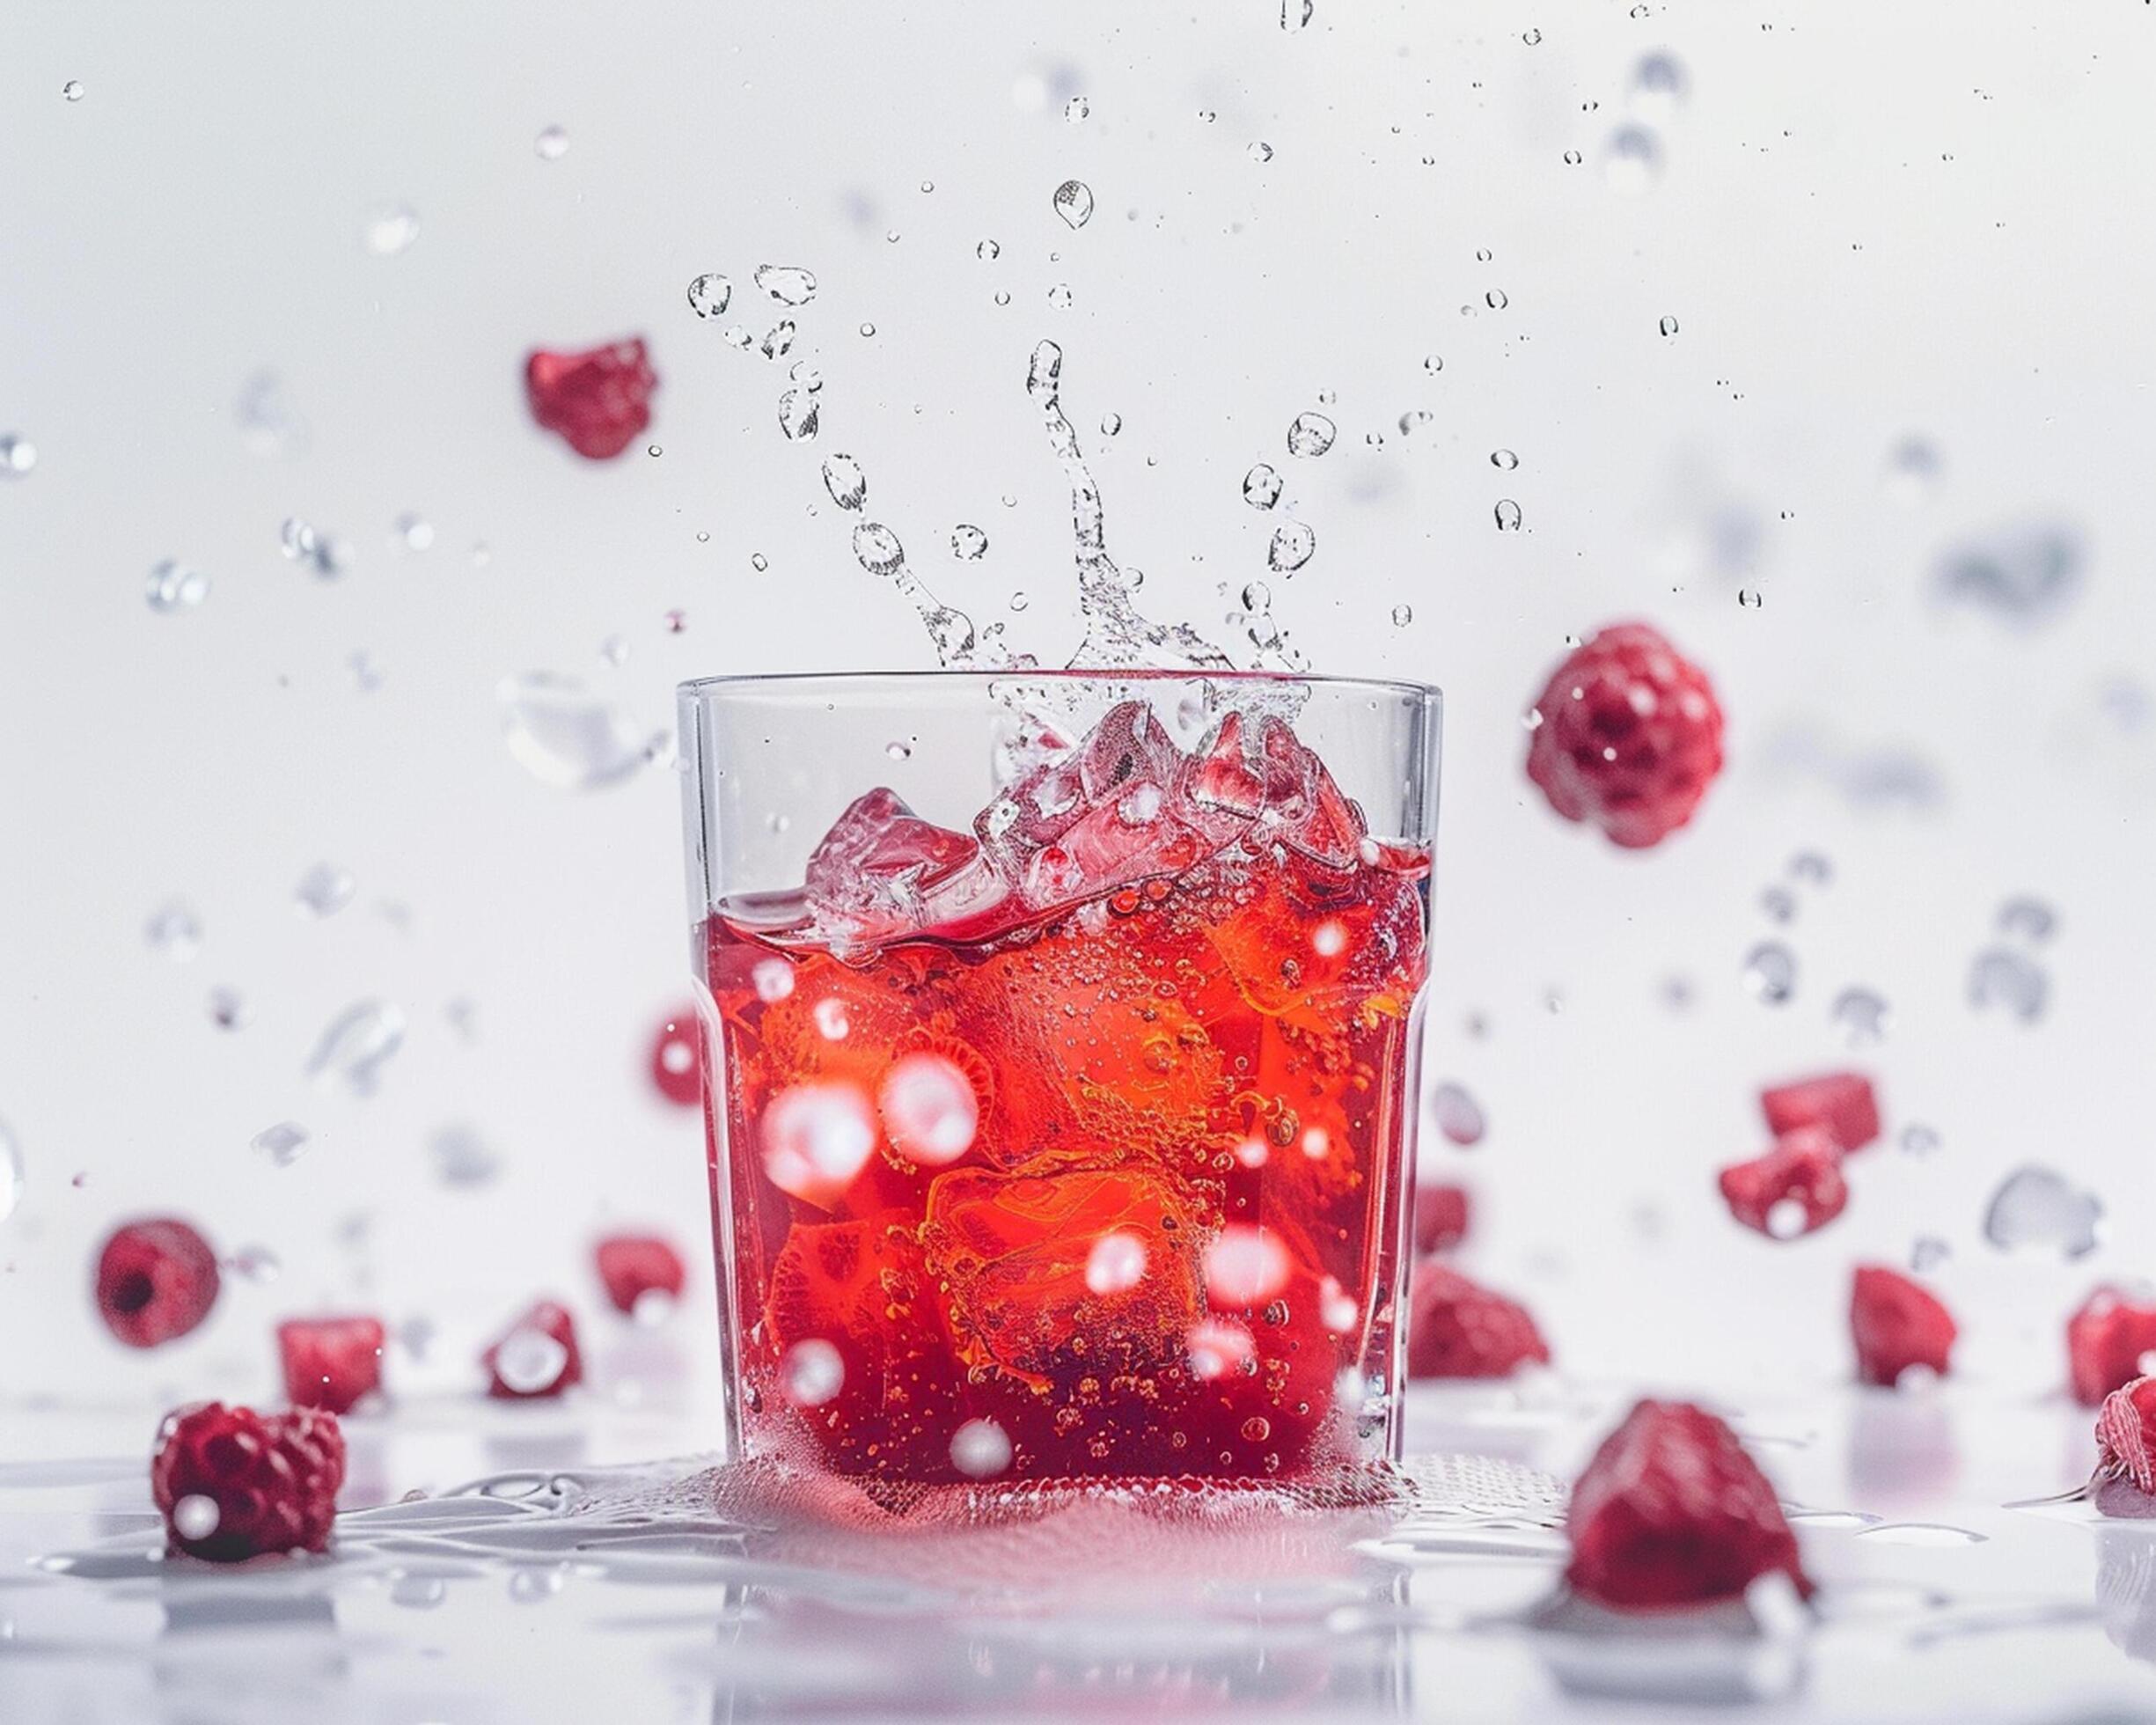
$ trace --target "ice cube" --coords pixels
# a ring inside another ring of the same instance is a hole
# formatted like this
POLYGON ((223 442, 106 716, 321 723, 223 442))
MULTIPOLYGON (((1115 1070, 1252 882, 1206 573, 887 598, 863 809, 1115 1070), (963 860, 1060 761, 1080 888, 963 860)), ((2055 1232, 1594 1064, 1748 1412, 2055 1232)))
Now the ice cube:
POLYGON ((972 837, 921 821, 894 791, 878 787, 854 801, 810 855, 805 877, 807 900, 823 933, 850 943, 876 943, 918 930, 934 919, 924 910, 924 897, 978 862, 979 848, 972 837))

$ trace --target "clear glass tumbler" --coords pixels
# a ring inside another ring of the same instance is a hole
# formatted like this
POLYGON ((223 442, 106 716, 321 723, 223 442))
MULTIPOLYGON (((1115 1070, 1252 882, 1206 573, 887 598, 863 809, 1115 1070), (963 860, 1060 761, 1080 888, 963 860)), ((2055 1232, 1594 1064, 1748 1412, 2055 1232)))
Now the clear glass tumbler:
POLYGON ((1397 1456, 1403 1289, 1439 756, 1440 694, 1419 685, 1233 673, 1029 672, 710 679, 680 689, 694 963, 698 973, 730 1452, 832 1473, 916 1483, 1099 1479, 1332 1480, 1355 1464, 1397 1456))

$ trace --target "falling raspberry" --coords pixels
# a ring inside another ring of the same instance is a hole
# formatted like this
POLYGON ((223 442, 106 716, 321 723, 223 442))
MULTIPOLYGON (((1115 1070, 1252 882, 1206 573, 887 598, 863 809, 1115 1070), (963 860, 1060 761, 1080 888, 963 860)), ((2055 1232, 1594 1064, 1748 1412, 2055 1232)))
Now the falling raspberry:
POLYGON ((1922 1367, 1943 1376, 1958 1329, 1945 1305, 1922 1286, 1892 1269, 1861 1266, 1854 1271, 1851 1317, 1859 1381, 1891 1388, 1911 1367, 1922 1367))
POLYGON ((1810 1128, 1788 1134, 1760 1157, 1724 1168, 1718 1176, 1720 1188, 1734 1218, 1744 1225, 1776 1239, 1791 1239, 1814 1231, 1840 1215, 1847 1202, 1847 1185, 1840 1167, 1840 1150, 1824 1129, 1810 1128))
POLYGON ((1796 1543, 1771 1486, 1724 1422, 1690 1404, 1642 1400, 1602 1444, 1574 1486, 1567 1521, 1573 1552, 1566 1578, 1576 1591, 1617 1611, 1645 1611, 1691 1606, 1738 1597, 1759 1576, 1779 1570, 1808 1596, 1796 1543))
POLYGON ((650 1069, 655 1086, 665 1099, 679 1106, 693 1107, 701 1103, 702 1080, 700 1027, 695 1008, 685 1005, 668 1016, 660 1027, 651 1049, 650 1069))
POLYGON ((335 1414, 344 1414, 363 1398, 380 1388, 385 1330, 380 1320, 364 1315, 287 1320, 277 1327, 277 1339, 288 1400, 295 1406, 323 1408, 335 1414))
POLYGON ((1449 1249, 1460 1244, 1468 1232, 1470 1213, 1470 1198, 1467 1190, 1458 1185, 1426 1184, 1417 1186, 1414 1195, 1413 1228, 1414 1248, 1419 1255, 1449 1249))
POLYGON ((1624 848, 1651 848, 1689 820, 1722 764, 1722 716, 1709 680, 1652 627, 1630 622, 1604 628, 1569 656, 1554 672, 1538 702, 1526 770, 1556 811, 1568 820, 1593 822, 1613 842, 1624 848))
POLYGON ((2111 1393, 2145 1374, 2143 1360, 2156 1353, 2156 1295, 2109 1284, 2098 1287, 2068 1321, 2066 1333, 2072 1391, 2084 1406, 2097 1406, 2111 1393))
POLYGON ((532 1399, 557 1397, 582 1380, 582 1364, 572 1317, 565 1308, 553 1301, 540 1301, 530 1308, 482 1354, 482 1362, 489 1375, 488 1395, 497 1398, 532 1399))
POLYGON ((345 1473, 345 1445, 334 1414, 309 1407, 272 1416, 213 1402, 195 1405, 168 1414, 160 1429, 151 1464, 151 1486, 173 1551, 216 1561, 240 1561, 260 1554, 326 1550, 334 1525, 335 1498, 345 1473))
POLYGON ((150 1218, 122 1224, 107 1238, 101 1250, 95 1271, 94 1298, 100 1315, 114 1335, 128 1347, 147 1349, 189 1333, 202 1322, 217 1298, 221 1281, 216 1255, 201 1234, 189 1223, 174 1218, 150 1218))
POLYGON ((611 1303, 622 1313, 641 1318, 666 1310, 678 1298, 685 1282, 685 1266, 669 1242, 656 1236, 617 1235, 600 1240, 594 1250, 597 1268, 611 1303))
POLYGON ((2156 1494, 2156 1377, 2142 1376, 2112 1392, 2103 1400, 2094 1428, 2099 1448, 2097 1479, 2128 1481, 2143 1494, 2156 1494))
POLYGON ((576 451, 591 460, 608 459, 623 452, 650 423, 649 399, 657 384, 642 338, 630 338, 579 353, 533 350, 526 361, 526 390, 532 417, 541 428, 558 433, 576 451))
POLYGON ((1768 1127, 1779 1138, 1807 1127, 1825 1128, 1843 1152, 1859 1150, 1879 1138, 1881 1127, 1880 1112, 1872 1083, 1865 1075, 1844 1072, 1794 1081, 1763 1090, 1760 1099, 1768 1127))
POLYGON ((1547 1363, 1551 1353, 1531 1315, 1521 1305, 1430 1259, 1416 1266, 1411 1288, 1407 1355, 1411 1378, 1492 1378, 1509 1376, 1524 1363, 1547 1363))

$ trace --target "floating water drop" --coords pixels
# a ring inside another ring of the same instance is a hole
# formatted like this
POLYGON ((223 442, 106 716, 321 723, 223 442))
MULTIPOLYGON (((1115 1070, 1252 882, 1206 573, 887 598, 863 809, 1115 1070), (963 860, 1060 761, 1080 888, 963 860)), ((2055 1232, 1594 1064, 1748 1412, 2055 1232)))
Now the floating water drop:
POLYGON ((165 559, 153 567, 147 580, 147 602, 152 610, 165 614, 199 606, 209 591, 209 577, 172 559, 165 559))
POLYGON ((207 1002, 207 1012, 213 1024, 222 1030, 235 1031, 245 1027, 252 1019, 252 1009, 238 989, 229 985, 218 985, 210 990, 207 1002))
POLYGON ((1426 410, 1415 409, 1402 414, 1397 422, 1398 429, 1403 436, 1412 435, 1433 422, 1433 415, 1426 410))
POLYGON ((2024 1024, 2040 1021, 2046 1008, 2049 987, 2048 973, 2024 952, 2004 947, 1992 947, 1979 952, 1972 963, 1968 987, 1970 1006, 1981 1011, 2001 1010, 2024 1024))
POLYGON ((1314 554, 1316 544, 1315 532, 1306 524, 1296 520, 1282 523, 1272 534, 1267 554, 1268 564, 1277 573, 1292 574, 1304 566, 1314 554))
POLYGON ((1523 44, 1532 47, 1541 43, 1543 36, 1539 28, 1531 27, 1522 33, 1523 44))
POLYGON ((778 404, 778 419, 784 435, 792 441, 812 441, 817 435, 819 424, 819 407, 816 392, 794 387, 782 393, 778 404))
POLYGON ((1830 1017, 1850 1047, 1875 1045, 1884 1039, 1892 1019, 1888 1002, 1876 992, 1859 986, 1844 989, 1835 999, 1830 1009, 1830 1017))
POLYGON ((319 918, 328 917, 348 906, 356 892, 356 880, 351 872, 331 862, 320 862, 310 868, 297 885, 295 896, 299 907, 319 918))
POLYGON ((400 254, 414 243, 419 230, 419 218, 408 206, 400 204, 381 208, 370 218, 363 231, 363 238, 366 249, 375 255, 386 257, 400 254))
POLYGON ((994 261, 1000 255, 1000 244, 992 238, 985 238, 978 243, 976 249, 977 257, 984 261, 994 261))
POLYGON ((961 523, 952 532, 950 541, 952 556, 963 561, 976 561, 984 556, 988 547, 988 538, 978 526, 961 523))
POLYGON ((1430 1093, 1426 1106, 1431 1119, 1448 1142, 1465 1148, 1478 1144, 1486 1133, 1486 1119, 1478 1103, 1465 1088, 1457 1083, 1448 1082, 1436 1086, 1430 1093))
POLYGON ((1274 152, 1269 143, 1260 140, 1252 142, 1248 147, 1247 153, 1252 161, 1260 165, 1267 164, 1272 159, 1274 152))
POLYGON ((2053 621, 2067 609, 2080 591, 2086 571, 2086 551, 2079 532, 2061 522, 2042 520, 2011 524, 1950 547, 1940 559, 1933 576, 1936 590, 1946 602, 1982 611, 2010 628, 2027 631, 2053 621))
POLYGON ((1602 158, 1605 178, 1612 190, 1627 196, 1639 196, 1648 191, 1658 179, 1661 165, 1661 144, 1654 133, 1640 126, 1628 125, 1618 128, 1609 140, 1602 158))
POLYGON ((1071 96, 1065 105, 1064 116, 1067 123, 1078 124, 1089 116, 1089 102, 1083 94, 1071 96))
POLYGON ((1494 506, 1493 515, 1498 530, 1501 532, 1517 532, 1522 528, 1522 515, 1519 503, 1514 500, 1502 499, 1494 506))
POLYGON ((1831 885, 1834 872, 1830 859, 1817 851, 1799 852, 1791 858, 1787 870, 1791 877, 1807 885, 1823 887, 1831 885))
POLYGON ((1486 291, 1485 297, 1485 303, 1491 310, 1502 310, 1508 306, 1508 297, 1503 290, 1494 288, 1486 291))
POLYGON ((491 1183, 499 1172, 502 1157, 472 1125, 453 1122, 436 1130, 427 1144, 439 1181, 445 1185, 460 1188, 478 1187, 491 1183))
POLYGON ((310 1134, 297 1122, 286 1120, 269 1127, 256 1134, 250 1142, 250 1148, 281 1168, 291 1165, 304 1151, 310 1140, 310 1134))
POLYGON ((1749 992, 1764 1004, 1779 1005, 1786 1003, 1795 994, 1798 965, 1793 952, 1784 943, 1771 941, 1758 943, 1746 955, 1742 975, 1749 992))
POLYGON ((699 319, 708 319, 722 315, 730 306, 732 290, 730 280, 722 274, 708 271, 693 278, 688 285, 686 295, 689 305, 699 319))
POLYGON ((306 1064, 304 1075, 318 1079, 332 1075, 341 1079, 359 1096, 371 1095, 378 1082, 381 1069, 402 1046, 405 1033, 405 1015, 393 1003, 380 1000, 362 1000, 347 1008, 326 1027, 306 1064))
POLYGON ((194 957, 203 940, 202 925, 194 911, 182 900, 167 901, 150 916, 143 929, 146 943, 176 963, 184 962, 194 957))
POLYGON ((1645 121, 1659 122, 1668 119, 1682 103, 1687 92, 1688 78, 1683 64, 1671 54, 1658 52, 1643 56, 1633 71, 1630 100, 1634 113, 1645 121))
POLYGON ((71 104, 80 100, 85 93, 85 88, 82 81, 77 79, 69 79, 62 85, 62 93, 65 101, 71 104))
POLYGON ((504 679, 496 689, 511 757, 542 782, 564 790, 590 790, 619 782, 642 768, 650 758, 651 740, 619 708, 590 693, 581 679, 559 673, 537 672, 504 679))
POLYGON ((1405 628, 1411 625, 1413 620, 1412 607, 1404 602, 1394 606, 1391 613, 1391 620, 1396 627, 1405 628))
POLYGON ((1337 428, 1332 419, 1315 412, 1303 412, 1292 422, 1287 432, 1287 444, 1290 453, 1302 458, 1320 458, 1331 448, 1337 435, 1337 428))
POLYGON ((1935 489, 1943 470, 1943 462, 1936 447, 1923 437, 1910 436, 1901 439, 1888 454, 1882 481, 1889 493, 1903 504, 1915 505, 1925 501, 1935 489))
POLYGON ((842 510, 859 510, 864 506, 868 488, 865 475, 852 457, 843 454, 835 454, 824 461, 822 472, 825 488, 834 503, 842 510))
POLYGON ((1918 1156, 1925 1156, 1936 1151, 1940 1142, 1940 1134, 1926 1124, 1912 1122, 1903 1127, 1897 1140, 1899 1147, 1903 1153, 1918 1156))
POLYGON ((562 158, 568 150, 570 140, 566 128, 558 124, 549 124, 538 133, 534 141, 535 152, 540 159, 551 162, 562 158))
POLYGON ((1051 306, 1059 310, 1068 310, 1073 303, 1072 291, 1067 284, 1059 283, 1049 288, 1047 297, 1051 306))
POLYGON ((1952 1254, 1949 1243, 1935 1236, 1918 1236, 1912 1242, 1908 1259, 1912 1273, 1919 1275, 1928 1274, 1949 1259, 1952 1254))
POLYGON ((1982 1230, 1988 1243, 2002 1251, 2028 1250, 2076 1260, 2095 1249, 2105 1207, 2094 1193, 2078 1189, 2055 1171, 2030 1164, 2013 1171, 1998 1187, 1987 1206, 1982 1230))
POLYGON ((1793 921, 1797 912, 1797 899, 1787 888, 1776 885, 1764 889, 1759 899, 1760 908, 1772 921, 1786 925, 1793 921))
POLYGON ((1568 149, 1563 152, 1562 158, 1564 164, 1569 166, 1579 166, 1584 162, 1583 153, 1576 149, 1568 149))
POLYGON ((1280 20, 1282 31, 1289 33, 1297 33, 1307 27, 1312 19, 1314 10, 1314 0, 1281 0, 1280 20))
POLYGON ((790 307, 804 305, 814 298, 818 287, 817 277, 809 270, 796 267, 765 264, 758 267, 754 274, 755 285, 776 302, 790 307))
POLYGON ((393 529, 396 540, 408 551, 422 553, 430 548, 435 541, 435 529, 424 518, 414 512, 407 512, 397 518, 393 529))
POLYGON ((1661 319, 1658 326, 1660 334, 1665 337, 1674 336, 1679 330, 1679 324, 1676 317, 1666 315, 1661 319))
POLYGON ((267 1247, 257 1244, 242 1244, 224 1261, 227 1268, 245 1281, 263 1285, 274 1283, 281 1274, 282 1264, 275 1253, 267 1247))
POLYGON ((1758 609, 1764 606, 1764 595, 1759 590, 1753 588, 1739 588, 1737 598, 1741 609, 1758 609))
POLYGON ((763 355, 768 360, 777 360, 789 352, 796 334, 796 326, 792 319, 782 319, 763 336, 760 346, 763 355))
POLYGON ((1261 463, 1252 466, 1245 474, 1242 488, 1243 498, 1252 508, 1268 511, 1278 503, 1283 490, 1283 482, 1276 470, 1268 465, 1261 463))
POLYGON ((1509 449, 1499 449, 1492 453, 1490 459, 1492 466, 1503 471, 1510 471, 1517 468, 1519 462, 1517 455, 1509 449))
POLYGON ((1994 925, 2001 936, 2022 940, 2032 945, 2047 943, 2056 930, 2056 914, 2049 904, 2030 896, 2022 895, 2008 899, 1999 907, 1994 925))
POLYGON ((1074 231, 1082 228, 1091 217, 1095 205, 1094 196, 1089 187, 1082 181, 1069 179, 1058 186, 1052 195, 1052 208, 1064 222, 1074 231))
POLYGON ((1422 366, 1427 373, 1434 376, 1442 371, 1444 363, 1441 356, 1435 354, 1426 355, 1422 366))
POLYGON ((280 525, 280 547, 287 559, 299 563, 322 579, 337 579, 348 572, 355 557, 354 548, 346 540, 318 529, 301 518, 289 517, 280 525))
POLYGON ((38 458, 36 447, 30 440, 17 434, 0 435, 0 477, 18 478, 25 476, 33 470, 38 458))

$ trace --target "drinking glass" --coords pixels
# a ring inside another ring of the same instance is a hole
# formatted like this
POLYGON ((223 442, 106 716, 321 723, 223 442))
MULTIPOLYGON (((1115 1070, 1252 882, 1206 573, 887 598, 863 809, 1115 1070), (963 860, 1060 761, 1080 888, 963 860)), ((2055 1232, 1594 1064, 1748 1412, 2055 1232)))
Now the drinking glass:
POLYGON ((1236 672, 1024 672, 712 678, 680 687, 693 960, 700 998, 729 1451, 823 1473, 928 1485, 1117 1480, 1325 1481, 1398 1453, 1405 1266, 1439 757, 1440 694, 1413 684, 1236 672))

